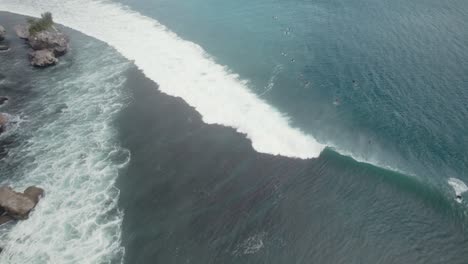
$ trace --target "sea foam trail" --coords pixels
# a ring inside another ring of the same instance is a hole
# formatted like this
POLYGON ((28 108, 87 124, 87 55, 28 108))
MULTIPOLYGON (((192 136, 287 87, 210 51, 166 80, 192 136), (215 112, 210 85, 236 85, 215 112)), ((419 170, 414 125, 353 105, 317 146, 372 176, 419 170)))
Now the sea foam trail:
POLYGON ((72 61, 64 59, 63 63, 50 70, 55 71, 52 79, 49 70, 36 72, 31 80, 27 80, 34 89, 34 93, 22 110, 24 119, 14 132, 17 136, 18 146, 9 149, 8 156, 0 161, 1 185, 7 184, 18 190, 24 190, 27 186, 36 185, 45 189, 45 196, 34 210, 27 221, 18 222, 9 229, 0 229, 0 247, 4 248, 0 256, 0 263, 7 264, 29 263, 33 264, 58 263, 81 263, 85 264, 104 263, 123 263, 124 249, 121 244, 121 226, 124 213, 118 210, 118 201, 119 191, 114 185, 119 170, 129 162, 130 156, 129 151, 119 147, 117 133, 112 124, 125 104, 127 96, 123 88, 126 79, 124 75, 130 64, 113 49, 101 42, 75 37, 74 42, 83 46, 88 51, 74 54, 72 61), (5 164, 14 164, 14 169, 7 171, 2 170, 5 164))
POLYGON ((246 135, 252 142, 253 148, 259 152, 301 158, 310 158, 317 157, 325 146, 316 142, 314 138, 289 125, 288 118, 260 99, 248 89, 248 82, 240 80, 238 76, 230 72, 227 68, 215 63, 213 59, 198 45, 180 38, 153 19, 146 17, 123 6, 107 1, 73 0, 48 1, 44 0, 0 0, 0 9, 29 16, 39 16, 41 12, 51 11, 56 21, 107 43, 115 48, 126 58, 134 61, 135 65, 148 77, 160 85, 160 90, 169 95, 181 97, 201 114, 205 123, 229 126, 246 135))

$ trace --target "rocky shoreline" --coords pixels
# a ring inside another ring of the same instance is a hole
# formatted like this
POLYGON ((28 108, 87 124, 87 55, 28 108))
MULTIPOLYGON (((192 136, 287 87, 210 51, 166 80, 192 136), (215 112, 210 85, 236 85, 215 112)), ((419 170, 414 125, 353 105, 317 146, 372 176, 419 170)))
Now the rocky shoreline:
POLYGON ((25 189, 23 193, 16 192, 10 187, 6 186, 2 186, 0 189, 0 225, 8 222, 12 220, 22 220, 27 219, 32 209, 36 206, 40 199, 44 194, 44 190, 35 186, 31 186, 25 189))
MULTIPOLYGON (((28 19, 28 24, 20 24, 13 27, 13 28, 18 38, 25 40, 31 49, 28 54, 30 65, 41 68, 51 66, 57 64, 59 61, 58 57, 65 55, 69 48, 69 37, 56 28, 52 20, 52 15, 49 13, 43 13, 41 19, 28 19), (48 25, 44 25, 45 21, 49 23, 48 25), (47 18, 50 21, 46 21, 47 18)), ((9 46, 6 42, 6 29, 0 24, 0 51, 5 51, 9 50, 9 46)), ((5 132, 8 122, 7 115, 0 112, 0 133, 5 132)), ((0 96, 0 107, 10 99, 5 96, 0 96)))
POLYGON ((26 41, 32 50, 29 53, 30 64, 37 67, 45 67, 57 64, 59 60, 58 57, 63 56, 69 48, 69 40, 67 36, 56 28, 53 24, 49 27, 39 31, 32 31, 34 21, 27 24, 21 24, 14 27, 15 32, 18 37, 26 41))
MULTIPOLYGON (((27 53, 30 63, 33 67, 43 68, 57 64, 59 61, 58 57, 62 56, 67 53, 69 46, 69 41, 68 37, 54 26, 50 13, 44 13, 41 19, 28 19, 27 23, 14 26, 11 30, 15 32, 18 37, 26 42, 30 49, 27 53), (49 21, 44 20, 49 18, 49 21)), ((15 220, 23 220, 27 219, 30 213, 36 206, 44 193, 43 189, 35 186, 31 186, 25 189, 24 192, 17 192, 8 186, 0 186, 0 225, 15 220)), ((7 29, 0 24, 0 51, 8 52, 10 48, 7 38, 7 29)), ((5 113, 0 112, 0 135, 8 129, 9 115, 5 113)), ((9 97, 0 95, 0 107, 10 101, 9 97)))

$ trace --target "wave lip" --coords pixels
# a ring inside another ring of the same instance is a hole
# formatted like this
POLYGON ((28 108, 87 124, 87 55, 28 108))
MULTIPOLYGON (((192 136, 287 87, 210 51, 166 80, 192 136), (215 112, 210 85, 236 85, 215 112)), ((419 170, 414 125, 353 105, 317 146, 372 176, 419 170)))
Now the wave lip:
POLYGON ((37 16, 42 12, 49 11, 53 13, 56 21, 107 43, 112 46, 128 59, 134 61, 135 65, 148 77, 159 84, 160 90, 164 93, 182 98, 202 115, 205 123, 229 126, 246 135, 252 142, 253 148, 259 152, 298 158, 317 158, 325 147, 312 137, 289 125, 289 119, 274 108, 266 103, 248 89, 248 82, 239 79, 238 75, 231 73, 227 68, 215 63, 213 59, 198 45, 180 38, 153 19, 146 17, 123 6, 106 1, 76 0, 53 1, 37 0, 6 1, 0 0, 0 9, 31 16, 37 16))

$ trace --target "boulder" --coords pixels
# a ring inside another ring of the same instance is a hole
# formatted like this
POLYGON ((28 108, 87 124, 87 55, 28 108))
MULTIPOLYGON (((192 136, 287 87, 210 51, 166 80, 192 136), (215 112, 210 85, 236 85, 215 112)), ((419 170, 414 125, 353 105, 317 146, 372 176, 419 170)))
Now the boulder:
POLYGON ((4 115, 6 114, 0 113, 0 133, 2 133, 4 131, 8 121, 7 117, 4 115))
POLYGON ((4 40, 5 39, 6 31, 4 27, 0 25, 0 41, 4 40))
POLYGON ((14 27, 15 32, 18 37, 22 39, 26 39, 26 41, 29 37, 29 26, 25 24, 19 24, 14 27))
POLYGON ((29 53, 29 57, 30 59, 31 65, 38 67, 46 67, 51 65, 55 65, 58 61, 59 60, 55 57, 53 52, 49 50, 45 49, 43 50, 33 51, 29 53))
POLYGON ((13 191, 10 187, 4 186, 0 188, 0 205, 7 213, 11 217, 15 219, 26 219, 28 216, 30 211, 34 208, 36 204, 34 201, 24 194, 13 191))
POLYGON ((56 30, 44 30, 29 36, 28 40, 30 45, 33 50, 42 50, 46 49, 52 51, 55 56, 61 56, 65 54, 68 48, 69 44, 68 37, 67 39, 66 35, 56 30))
POLYGON ((29 198, 34 201, 34 202, 36 205, 39 201, 42 196, 43 198, 44 192, 45 191, 41 188, 33 186, 29 186, 31 187, 26 188, 24 192, 24 196, 25 195, 29 198))

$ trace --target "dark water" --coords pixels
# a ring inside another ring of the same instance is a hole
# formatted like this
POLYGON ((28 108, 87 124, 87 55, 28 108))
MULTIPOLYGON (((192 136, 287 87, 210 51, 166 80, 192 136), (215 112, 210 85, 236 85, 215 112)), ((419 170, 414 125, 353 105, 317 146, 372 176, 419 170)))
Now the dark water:
POLYGON ((318 159, 310 160, 291 159, 257 153, 252 150, 250 142, 230 128, 203 124, 198 114, 180 100, 159 93, 152 82, 144 78, 141 73, 133 70, 129 73, 127 85, 133 91, 133 103, 120 115, 119 126, 122 144, 132 152, 132 158, 126 172, 118 178, 117 186, 121 190, 120 203, 125 213, 123 225, 123 244, 126 248, 126 263, 465 263, 468 258, 468 236, 463 208, 437 190, 427 186, 410 177, 363 164, 328 150, 324 151, 318 159))

